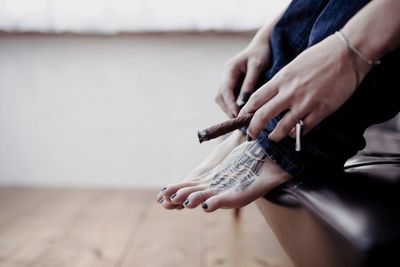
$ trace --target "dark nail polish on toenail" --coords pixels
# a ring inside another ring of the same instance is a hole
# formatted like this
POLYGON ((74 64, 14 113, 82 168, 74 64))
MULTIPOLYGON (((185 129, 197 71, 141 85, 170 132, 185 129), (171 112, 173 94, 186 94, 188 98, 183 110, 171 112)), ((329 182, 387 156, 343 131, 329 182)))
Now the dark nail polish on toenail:
POLYGON ((158 201, 161 205, 164 201, 164 199, 161 199, 158 201))
POLYGON ((246 139, 249 143, 251 140, 252 142, 253 138, 247 134, 246 139))
POLYGON ((176 197, 177 194, 175 192, 170 198, 172 199, 176 197))
POLYGON ((209 206, 205 203, 202 203, 201 206, 203 209, 207 209, 208 207, 209 206))
POLYGON ((165 187, 160 190, 163 191, 164 191, 168 188, 166 187, 165 187))
POLYGON ((189 200, 188 199, 183 203, 186 207, 189 203, 189 200))

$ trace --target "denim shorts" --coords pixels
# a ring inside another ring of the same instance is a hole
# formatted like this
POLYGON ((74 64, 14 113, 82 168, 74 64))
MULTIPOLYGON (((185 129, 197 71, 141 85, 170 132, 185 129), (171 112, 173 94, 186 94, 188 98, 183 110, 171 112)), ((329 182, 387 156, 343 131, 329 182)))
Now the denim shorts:
MULTIPOLYGON (((397 78, 400 67, 400 48, 381 58, 382 63, 371 70, 348 101, 337 111, 325 119, 311 131, 302 138, 302 151, 295 152, 295 140, 288 137, 277 143, 268 139, 268 135, 276 126, 282 115, 275 118, 269 122, 258 137, 257 141, 263 148, 270 159, 295 177, 306 174, 319 174, 341 170, 346 160, 365 147, 365 141, 362 135, 368 126, 388 120, 396 115, 400 109, 400 91, 397 78)), ((258 82, 260 86, 272 78, 275 74, 304 50, 319 42, 342 28, 350 18, 370 1, 364 0, 293 0, 273 30, 270 41, 271 55, 271 62, 258 82)))

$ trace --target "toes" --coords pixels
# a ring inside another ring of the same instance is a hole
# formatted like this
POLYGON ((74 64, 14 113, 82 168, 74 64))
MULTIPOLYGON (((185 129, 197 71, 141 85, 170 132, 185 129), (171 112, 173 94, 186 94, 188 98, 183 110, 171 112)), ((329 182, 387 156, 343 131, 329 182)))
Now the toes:
POLYGON ((165 208, 166 209, 170 210, 173 209, 177 209, 179 210, 184 208, 182 204, 175 204, 168 202, 167 202, 162 199, 159 202, 161 206, 165 208))
POLYGON ((248 202, 246 198, 239 198, 235 197, 235 192, 228 192, 220 194, 219 194, 209 198, 203 202, 201 204, 202 209, 206 212, 212 212, 218 209, 223 208, 237 208, 242 207, 246 205, 251 202, 251 200, 249 201, 248 202))
POLYGON ((197 186, 190 187, 179 189, 176 193, 172 195, 170 199, 173 204, 183 204, 190 194, 197 191, 201 191, 207 188, 207 185, 199 185, 197 186))
POLYGON ((212 197, 201 203, 201 205, 202 209, 206 212, 212 212, 219 208, 221 208, 225 206, 227 202, 227 199, 226 194, 219 194, 221 195, 216 195, 212 197))
POLYGON ((156 198, 156 201, 161 204, 163 200, 163 197, 161 193, 159 193, 156 198))
POLYGON ((216 189, 206 189, 208 190, 198 191, 193 193, 189 195, 187 199, 184 203, 184 206, 188 208, 194 208, 198 206, 209 198, 216 195, 218 193, 216 189))
POLYGON ((172 195, 176 193, 179 189, 187 187, 190 187, 198 185, 198 183, 190 182, 185 182, 177 184, 171 185, 170 185, 164 188, 163 189, 160 193, 160 194, 164 200, 165 201, 170 202, 170 199, 172 195))
POLYGON ((184 207, 181 203, 180 205, 177 205, 179 206, 174 209, 179 210, 185 209, 184 208, 184 207))
POLYGON ((156 201, 159 203, 161 203, 161 200, 163 200, 163 195, 164 191, 168 188, 166 187, 164 187, 164 188, 160 190, 161 191, 157 194, 156 199, 156 201))

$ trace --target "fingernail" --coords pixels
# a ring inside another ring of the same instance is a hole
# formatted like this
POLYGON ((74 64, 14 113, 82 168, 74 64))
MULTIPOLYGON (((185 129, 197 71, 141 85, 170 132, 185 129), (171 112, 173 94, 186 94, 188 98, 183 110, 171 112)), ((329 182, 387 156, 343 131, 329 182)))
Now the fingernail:
POLYGON ((269 136, 268 134, 268 139, 273 142, 276 142, 276 140, 275 140, 273 135, 271 133, 269 136))
POLYGON ((177 194, 175 192, 170 198, 172 199, 176 197, 177 194))
POLYGON ((166 187, 165 187, 160 190, 163 191, 164 191, 168 188, 166 187))
POLYGON ((161 205, 164 201, 164 199, 161 199, 158 201, 161 205))
POLYGON ((246 136, 246 140, 249 142, 253 140, 253 138, 249 135, 247 134, 246 136))
POLYGON ((251 95, 252 94, 248 92, 244 92, 246 93, 243 93, 242 100, 242 102, 246 103, 249 99, 251 95))
POLYGON ((188 199, 183 203, 186 207, 189 203, 189 200, 188 199))

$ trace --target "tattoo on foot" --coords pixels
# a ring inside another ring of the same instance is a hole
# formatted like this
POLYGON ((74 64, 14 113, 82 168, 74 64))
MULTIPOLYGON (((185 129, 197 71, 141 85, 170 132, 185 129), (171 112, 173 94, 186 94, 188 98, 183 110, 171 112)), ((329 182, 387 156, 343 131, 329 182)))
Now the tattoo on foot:
POLYGON ((240 147, 231 153, 216 171, 216 172, 209 187, 217 189, 220 192, 225 191, 237 185, 237 191, 243 191, 255 181, 256 176, 259 176, 260 171, 266 157, 266 153, 255 141, 249 145, 240 147))

